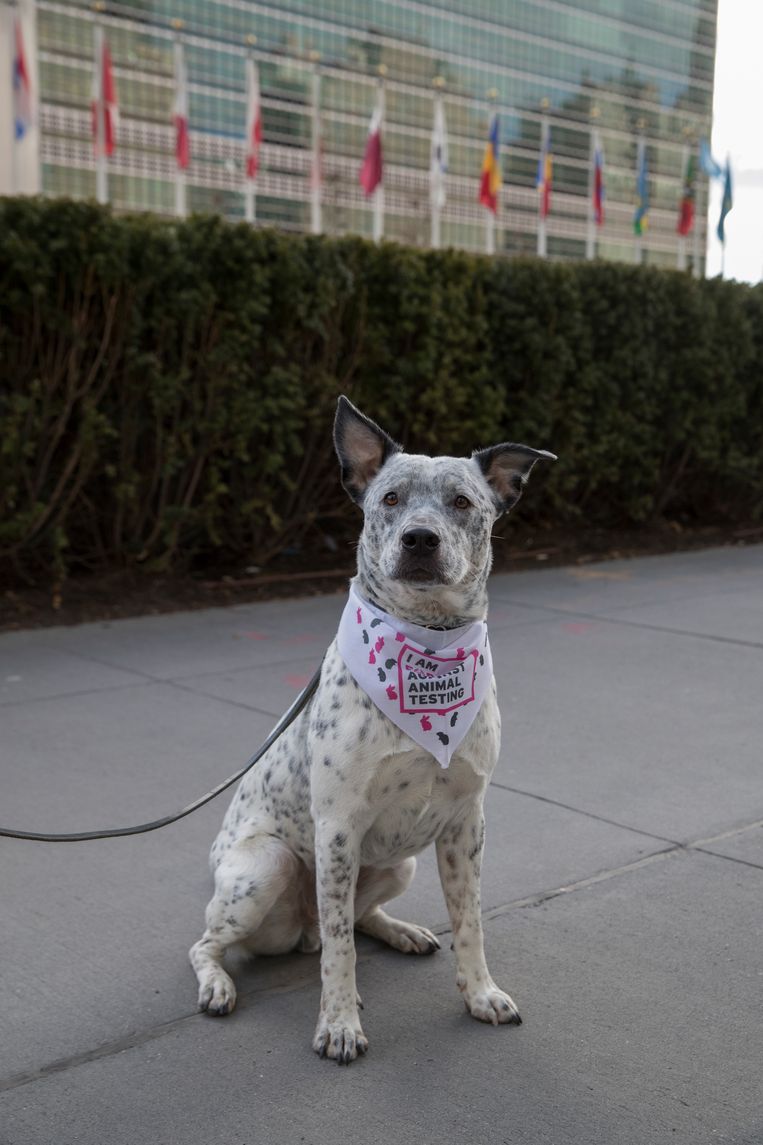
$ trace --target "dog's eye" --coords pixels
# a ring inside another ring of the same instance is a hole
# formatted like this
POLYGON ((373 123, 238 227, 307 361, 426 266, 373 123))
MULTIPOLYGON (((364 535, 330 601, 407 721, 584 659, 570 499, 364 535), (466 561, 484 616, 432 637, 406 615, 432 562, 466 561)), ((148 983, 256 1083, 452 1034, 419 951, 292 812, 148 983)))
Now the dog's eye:
POLYGON ((383 503, 388 506, 396 506, 398 503, 398 497, 395 492, 391 491, 386 494, 383 499, 383 503))
POLYGON ((470 507, 471 503, 467 497, 463 495, 459 495, 455 498, 454 503, 455 507, 459 509, 465 509, 470 507))

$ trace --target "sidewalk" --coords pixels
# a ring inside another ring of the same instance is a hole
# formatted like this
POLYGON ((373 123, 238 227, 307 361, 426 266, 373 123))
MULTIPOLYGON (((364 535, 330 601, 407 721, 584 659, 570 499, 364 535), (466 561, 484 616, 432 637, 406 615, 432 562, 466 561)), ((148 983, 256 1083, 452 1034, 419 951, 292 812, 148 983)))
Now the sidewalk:
MULTIPOLYGON (((698 1145, 718 1141, 749 1145, 763 1140, 763 1022, 763 545, 494 577, 491 592, 491 637, 504 721, 502 756, 489 792, 483 894, 488 962, 522 1011, 523 1027, 486 1028, 467 1016, 455 987, 447 918, 431 852, 422 856, 415 884, 393 910, 446 936, 441 954, 419 960, 358 939, 358 976, 370 1053, 346 1069, 318 1059, 310 1048, 320 991, 317 955, 262 960, 236 972, 240 1004, 226 1020, 197 1014, 187 949, 200 933, 210 886, 206 856, 227 804, 227 794, 175 826, 141 837, 61 846, 0 840, 3 1030, 0 1042, 0 1145, 321 1145, 325 1142, 550 1145, 698 1145)), ((334 632, 344 594, 0 636, 0 823, 63 832, 149 820, 181 806, 242 765, 312 673, 334 632)))

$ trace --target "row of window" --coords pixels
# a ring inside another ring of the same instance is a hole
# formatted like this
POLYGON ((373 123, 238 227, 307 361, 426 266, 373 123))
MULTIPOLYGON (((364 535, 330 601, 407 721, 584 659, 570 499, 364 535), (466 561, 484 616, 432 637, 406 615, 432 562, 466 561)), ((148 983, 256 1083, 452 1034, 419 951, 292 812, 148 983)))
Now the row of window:
MULTIPOLYGON (((713 57, 676 47, 671 67, 655 67, 657 47, 646 44, 642 59, 627 38, 605 52, 576 51, 538 40, 529 42, 498 30, 481 29, 472 35, 457 35, 448 23, 449 44, 431 42, 441 18, 433 20, 425 42, 399 41, 383 37, 375 28, 360 34, 319 21, 302 26, 287 16, 267 15, 252 10, 259 6, 229 7, 232 1, 199 5, 197 0, 179 0, 176 6, 188 31, 243 44, 247 34, 256 33, 259 47, 282 57, 304 57, 316 50, 325 64, 352 67, 371 74, 383 63, 392 78, 428 85, 437 72, 443 76, 449 90, 481 100, 489 88, 496 88, 503 104, 527 106, 546 98, 555 106, 564 106, 580 90, 600 87, 634 98, 640 95, 664 108, 680 104, 700 112, 710 110, 713 57)), ((41 33, 46 45, 91 52, 92 20, 87 9, 69 7, 87 19, 74 21, 78 28, 63 28, 65 6, 49 10, 42 6, 41 33)), ((188 42, 189 64, 207 83, 234 83, 243 64, 221 46, 216 52, 210 43, 199 45, 188 42)), ((112 25, 114 60, 141 59, 141 45, 132 29, 112 25)), ((165 73, 170 69, 171 45, 157 37, 149 47, 146 61, 165 73)))
POLYGON ((633 32, 641 32, 645 39, 674 38, 714 47, 716 0, 687 0, 577 0, 467 0, 440 0, 436 3, 417 0, 290 0, 289 10, 357 26, 373 25, 404 33, 410 30, 412 20, 421 15, 425 20, 438 13, 444 13, 454 20, 470 17, 521 32, 559 37, 560 28, 571 43, 594 44, 602 29, 614 26, 633 32))

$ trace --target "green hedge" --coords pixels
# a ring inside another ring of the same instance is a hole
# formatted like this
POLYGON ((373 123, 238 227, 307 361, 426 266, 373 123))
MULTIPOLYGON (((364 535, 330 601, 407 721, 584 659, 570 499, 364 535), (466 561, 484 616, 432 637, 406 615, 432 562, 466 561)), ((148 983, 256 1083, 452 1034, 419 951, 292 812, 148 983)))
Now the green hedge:
POLYGON ((579 523, 619 526, 670 516, 693 522, 758 519, 763 510, 763 289, 629 266, 490 260, 453 251, 429 252, 347 238, 290 237, 205 216, 174 224, 147 217, 117 217, 91 203, 0 199, 0 562, 10 576, 138 563, 162 569, 249 561, 261 565, 316 529, 345 537, 357 523, 339 487, 329 431, 337 394, 343 391, 412 450, 461 453, 507 438, 556 451, 560 457, 539 498, 528 495, 517 512, 574 528, 579 523))

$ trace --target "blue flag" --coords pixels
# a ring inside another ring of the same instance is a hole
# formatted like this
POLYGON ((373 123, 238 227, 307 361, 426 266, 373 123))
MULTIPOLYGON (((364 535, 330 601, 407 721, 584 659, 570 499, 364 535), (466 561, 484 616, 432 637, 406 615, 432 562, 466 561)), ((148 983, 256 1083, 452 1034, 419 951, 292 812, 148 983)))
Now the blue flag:
POLYGON ((717 228, 717 234, 721 244, 725 243, 725 219, 732 208, 733 204, 732 183, 730 160, 728 157, 725 168, 724 189, 720 216, 717 228))
POLYGON ((646 147, 645 139, 640 138, 638 144, 636 195, 636 208, 633 219, 634 232, 638 237, 646 231, 648 224, 649 198, 649 180, 646 147))
POLYGON ((703 138, 700 142, 699 161, 702 172, 712 178, 721 178, 723 175, 723 169, 713 157, 707 140, 703 138))

